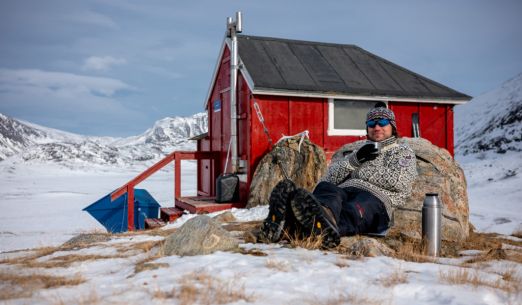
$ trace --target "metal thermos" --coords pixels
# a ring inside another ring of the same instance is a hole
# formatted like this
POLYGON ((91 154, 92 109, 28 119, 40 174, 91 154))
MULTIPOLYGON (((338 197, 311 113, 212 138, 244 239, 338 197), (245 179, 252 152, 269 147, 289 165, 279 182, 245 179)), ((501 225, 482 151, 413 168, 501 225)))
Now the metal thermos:
POLYGON ((438 193, 427 193, 424 200, 422 210, 422 232, 423 240, 425 247, 426 254, 430 256, 439 256, 441 247, 441 233, 442 211, 442 204, 438 197, 438 193))

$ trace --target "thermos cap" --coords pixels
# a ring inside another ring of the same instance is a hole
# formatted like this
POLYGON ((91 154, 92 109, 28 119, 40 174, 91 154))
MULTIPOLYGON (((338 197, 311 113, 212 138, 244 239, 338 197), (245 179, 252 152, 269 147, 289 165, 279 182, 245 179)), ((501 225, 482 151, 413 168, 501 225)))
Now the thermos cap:
POLYGON ((426 195, 423 204, 423 208, 433 207, 434 208, 441 208, 441 204, 442 205, 437 193, 426 193, 426 195))

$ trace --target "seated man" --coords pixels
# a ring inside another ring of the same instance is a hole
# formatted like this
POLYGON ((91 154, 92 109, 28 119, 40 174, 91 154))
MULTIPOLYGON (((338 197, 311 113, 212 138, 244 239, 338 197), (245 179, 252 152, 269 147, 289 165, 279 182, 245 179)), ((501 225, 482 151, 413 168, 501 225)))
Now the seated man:
POLYGON ((402 205, 411 192, 413 182, 417 174, 415 156, 413 150, 405 144, 397 144, 398 135, 394 113, 380 102, 367 113, 366 126, 368 142, 362 145, 352 153, 339 160, 332 162, 312 193, 297 187, 289 180, 280 181, 272 191, 269 204, 269 213, 262 226, 259 239, 264 242, 276 242, 280 240, 284 229, 296 229, 306 236, 322 236, 324 247, 328 248, 338 246, 341 236, 369 233, 380 233, 387 230, 391 224, 394 208, 402 205))

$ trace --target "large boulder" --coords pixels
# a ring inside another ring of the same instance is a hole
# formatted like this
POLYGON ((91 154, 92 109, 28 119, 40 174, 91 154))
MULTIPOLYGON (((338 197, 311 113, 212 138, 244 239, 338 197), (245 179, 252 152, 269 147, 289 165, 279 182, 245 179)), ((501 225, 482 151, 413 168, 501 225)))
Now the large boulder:
MULTIPOLYGON (((426 193, 437 193, 443 204, 442 231, 442 239, 449 241, 463 241, 469 236, 469 210, 465 176, 462 169, 446 150, 439 148, 424 138, 401 138, 399 142, 405 142, 415 151, 418 175, 413 186, 413 191, 403 207, 396 209, 394 216, 394 225, 392 229, 407 232, 418 232, 417 236, 420 236, 422 216, 422 205, 426 193)), ((352 151, 359 145, 361 141, 343 145, 333 156, 332 161, 342 157, 345 152, 352 151)))
POLYGON ((177 230, 166 238, 164 249, 164 254, 168 256, 171 255, 188 256, 197 255, 204 255, 212 253, 216 251, 225 251, 238 249, 239 241, 235 238, 227 231, 221 227, 221 223, 205 215, 200 215, 189 220, 177 230))
POLYGON ((278 142, 273 149, 262 158, 257 167, 254 173, 250 189, 248 201, 246 207, 250 208, 255 206, 268 204, 271 191, 275 186, 279 182, 285 178, 284 171, 296 185, 305 189, 312 191, 315 186, 326 170, 326 159, 325 154, 322 148, 309 141, 308 139, 298 136, 284 139, 278 142))

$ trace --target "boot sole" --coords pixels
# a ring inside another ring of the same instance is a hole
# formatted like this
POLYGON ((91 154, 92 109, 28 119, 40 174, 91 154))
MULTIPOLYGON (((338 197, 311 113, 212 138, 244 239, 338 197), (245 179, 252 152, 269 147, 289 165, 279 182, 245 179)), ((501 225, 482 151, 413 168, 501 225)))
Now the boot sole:
POLYGON ((273 243, 277 242, 281 239, 285 223, 286 218, 287 202, 289 193, 295 189, 291 182, 287 182, 281 185, 277 192, 272 192, 270 198, 270 202, 275 204, 270 204, 269 208, 269 212, 267 218, 263 222, 260 238, 262 242, 273 243))
POLYGON ((263 221, 263 225, 261 231, 263 235, 262 238, 266 242, 273 243, 278 242, 281 238, 285 222, 285 217, 286 207, 281 205, 276 206, 278 207, 271 207, 269 211, 268 217, 263 221))
POLYGON ((291 203, 292 210, 297 220, 301 223, 306 235, 322 236, 322 246, 326 248, 332 248, 337 246, 340 242, 340 237, 336 226, 329 221, 327 217, 324 216, 320 203, 314 199, 312 194, 307 193, 306 191, 298 190, 291 203))

